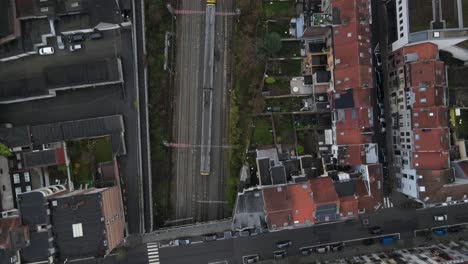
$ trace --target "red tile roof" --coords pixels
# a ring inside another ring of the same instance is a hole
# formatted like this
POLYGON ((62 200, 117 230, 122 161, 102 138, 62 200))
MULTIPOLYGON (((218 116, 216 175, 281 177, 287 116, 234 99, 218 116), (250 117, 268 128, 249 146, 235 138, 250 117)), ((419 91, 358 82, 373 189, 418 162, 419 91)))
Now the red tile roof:
POLYGON ((412 122, 414 128, 429 128, 448 127, 448 111, 446 107, 429 107, 427 108, 414 108, 412 112, 412 122))
POLYGON ((444 100, 443 102, 444 94, 444 88, 440 86, 426 86, 424 87, 412 87, 411 90, 414 95, 414 99, 413 108, 422 108, 427 107, 440 106, 444 105, 444 100))
POLYGON ((433 129, 413 129, 413 140, 414 152, 425 152, 429 151, 430 152, 447 151, 449 143, 448 138, 449 136, 448 129, 440 128, 435 128, 433 129))
POLYGON ((359 204, 358 205, 359 209, 365 209, 365 213, 371 213, 375 211, 381 205, 383 200, 382 191, 383 182, 382 169, 382 165, 380 164, 367 165, 369 176, 369 183, 367 184, 365 179, 360 179, 355 181, 356 194, 358 195, 359 204), (369 185, 370 190, 365 186, 369 185))
POLYGON ((405 65, 406 69, 406 75, 407 87, 419 87, 421 83, 425 83, 425 84, 430 86, 435 85, 443 85, 445 82, 445 65, 443 61, 437 61, 434 60, 430 61, 420 61, 409 63, 405 65))
POLYGON ((350 128, 352 129, 336 129, 336 145, 348 145, 359 144, 370 143, 372 142, 372 138, 371 134, 363 134, 363 130, 355 128, 350 128))
POLYGON ((372 108, 357 108, 353 109, 343 109, 337 110, 344 114, 343 119, 341 120, 337 120, 336 125, 336 129, 347 129, 352 128, 367 129, 372 127, 373 120, 372 119, 372 108), (368 116, 370 112, 370 117, 368 116))
POLYGON ((421 169, 430 170, 437 170, 449 168, 449 156, 448 151, 440 152, 423 152, 413 151, 412 154, 412 168, 423 170, 421 169))
POLYGON ((329 177, 322 177, 318 178, 312 179, 310 181, 311 190, 313 193, 314 200, 316 204, 317 205, 322 204, 335 203, 339 204, 339 198, 337 193, 336 192, 332 179, 329 177))
POLYGON ((348 196, 340 198, 340 211, 341 217, 357 217, 358 215, 358 207, 359 201, 357 196, 348 196))
POLYGON ((339 0, 333 0, 331 4, 333 8, 339 10, 342 25, 336 25, 333 29, 333 50, 335 62, 334 77, 336 91, 350 88, 369 87, 373 87, 371 65, 371 58, 369 50, 369 25, 365 23, 359 23, 359 19, 366 15, 366 10, 359 7, 361 1, 339 0))
POLYGON ((314 223, 315 221, 313 214, 315 210, 315 202, 312 196, 312 192, 310 186, 310 182, 305 182, 303 183, 290 185, 287 187, 290 194, 291 200, 292 217, 295 224, 305 224, 314 223))
POLYGON ((438 46, 435 44, 429 42, 418 44, 415 45, 407 46, 406 45, 403 49, 403 54, 417 53, 418 55, 418 59, 421 60, 429 60, 438 58, 438 46))
POLYGON ((454 179, 451 168, 444 170, 417 170, 416 173, 418 176, 418 185, 426 189, 423 191, 419 190, 419 199, 427 203, 441 203, 447 201, 447 197, 451 197, 453 201, 454 200, 459 200, 468 198, 468 184, 453 184, 454 179))
POLYGON ((292 225, 291 199, 286 186, 273 186, 262 190, 263 193, 264 205, 266 213, 266 218, 269 228, 280 228, 284 226, 292 225))
POLYGON ((338 152, 337 163, 340 165, 350 165, 352 166, 364 164, 366 163, 366 156, 365 152, 364 145, 347 145, 343 146, 338 146, 338 152))
POLYGON ((373 106, 375 102, 373 101, 372 96, 372 89, 362 89, 356 88, 352 90, 354 91, 353 92, 354 106, 357 108, 367 108, 373 106))

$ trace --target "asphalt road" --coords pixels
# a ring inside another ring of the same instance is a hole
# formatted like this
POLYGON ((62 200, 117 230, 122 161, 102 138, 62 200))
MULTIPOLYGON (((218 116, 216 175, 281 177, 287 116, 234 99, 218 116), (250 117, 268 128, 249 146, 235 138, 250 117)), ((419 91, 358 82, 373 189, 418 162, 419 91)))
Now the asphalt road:
POLYGON ((187 246, 167 247, 159 249, 160 262, 173 264, 192 263, 208 263, 225 260, 229 263, 241 263, 242 256, 253 254, 259 254, 262 259, 271 259, 276 248, 276 242, 283 240, 290 240, 294 243, 288 251, 290 256, 299 254, 299 248, 304 247, 322 245, 329 243, 365 238, 373 236, 368 233, 368 227, 372 225, 383 226, 383 234, 401 233, 401 240, 407 240, 415 236, 413 230, 427 228, 435 226, 456 224, 462 222, 468 222, 468 204, 451 206, 443 208, 436 208, 421 210, 404 210, 396 208, 383 209, 378 213, 368 218, 370 225, 364 225, 360 220, 349 221, 284 231, 268 233, 249 237, 241 237, 232 239, 201 243, 187 246), (448 219, 447 223, 439 224, 433 221, 433 214, 448 213, 448 219))
MULTIPOLYGON (((135 173, 138 167, 137 152, 137 114, 134 104, 137 92, 134 86, 133 55, 130 29, 125 29, 120 32, 113 31, 115 35, 111 37, 108 31, 104 39, 87 43, 86 50, 81 51, 80 55, 60 53, 48 59, 55 61, 68 61, 72 59, 83 60, 93 58, 120 55, 122 59, 125 86, 117 85, 80 89, 58 92, 56 97, 47 99, 4 105, 0 105, 0 123, 8 122, 16 126, 25 125, 33 125, 119 114, 124 115, 125 129, 125 138, 127 150, 127 155, 119 157, 120 172, 124 182, 125 193, 124 198, 127 211, 128 232, 133 233, 140 233, 139 188, 135 173)), ((23 59, 28 63, 22 62, 23 66, 16 65, 17 61, 10 67, 16 67, 19 75, 22 71, 20 67, 32 69, 43 67, 45 63, 50 63, 42 57, 36 56, 31 56, 23 59)), ((0 63, 0 73, 9 68, 8 64, 0 63)))
MULTIPOLYGON (((201 14, 185 15, 177 16, 177 27, 175 81, 175 93, 174 110, 175 114, 174 123, 174 142, 181 143, 196 145, 200 145, 201 120, 202 84, 204 25, 204 20, 205 16, 201 14)), ((198 147, 184 147, 174 149, 173 153, 174 175, 172 183, 171 200, 174 213, 174 218, 172 223, 177 224, 189 223, 197 220, 196 215, 197 211, 196 204, 197 185, 200 177, 199 170, 199 164, 200 156, 198 147)), ((182 0, 179 4, 178 8, 188 10, 205 10, 202 1, 182 0)))

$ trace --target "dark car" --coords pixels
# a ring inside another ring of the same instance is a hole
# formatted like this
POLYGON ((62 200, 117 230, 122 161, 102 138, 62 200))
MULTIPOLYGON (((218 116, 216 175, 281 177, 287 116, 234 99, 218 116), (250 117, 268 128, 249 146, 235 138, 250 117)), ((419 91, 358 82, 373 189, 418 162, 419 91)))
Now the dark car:
POLYGON ((374 244, 374 239, 370 238, 369 239, 365 239, 361 242, 365 245, 370 245, 374 244))
POLYGON ((369 228, 369 233, 372 234, 377 235, 382 234, 382 228, 379 226, 374 226, 369 228))
POLYGON ((312 250, 310 249, 301 249, 300 251, 301 255, 306 256, 310 255, 312 252, 312 250))
POLYGON ((259 261, 260 259, 258 255, 254 255, 256 256, 250 256, 245 258, 243 262, 246 263, 255 263, 259 261))
POLYGON ((330 246, 332 251, 334 251, 334 252, 343 250, 344 246, 342 243, 336 243, 338 244, 334 244, 330 246))
POLYGON ((205 241, 214 241, 218 239, 216 238, 218 238, 216 234, 207 234, 209 235, 205 235, 204 238, 205 241))
POLYGON ((460 231, 464 228, 463 227, 462 225, 458 225, 456 226, 452 226, 448 227, 448 232, 455 233, 460 231))
POLYGON ((250 235, 250 231, 248 230, 244 230, 240 232, 239 235, 241 237, 251 236, 250 235))
POLYGON ((99 31, 96 30, 94 31, 89 35, 89 39, 93 40, 97 40, 102 38, 103 36, 103 34, 99 31))
POLYGON ((292 242, 289 240, 285 241, 281 241, 277 242, 276 246, 277 246, 278 249, 283 249, 287 248, 292 245, 292 242))
POLYGON ((274 252, 274 259, 282 259, 286 257, 287 257, 287 252, 284 250, 280 251, 278 251, 274 252))
POLYGON ((85 39, 85 35, 80 33, 76 33, 78 34, 68 35, 68 41, 71 42, 77 42, 84 41, 85 39))

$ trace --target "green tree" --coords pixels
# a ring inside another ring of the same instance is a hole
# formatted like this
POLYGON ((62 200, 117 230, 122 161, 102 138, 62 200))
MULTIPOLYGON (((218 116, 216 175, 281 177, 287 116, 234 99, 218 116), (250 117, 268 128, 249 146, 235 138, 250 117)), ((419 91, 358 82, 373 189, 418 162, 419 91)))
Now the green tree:
POLYGON ((279 34, 275 32, 273 32, 266 35, 264 41, 264 47, 267 52, 269 55, 273 55, 277 53, 281 48, 282 47, 281 38, 279 34))
POLYGON ((297 155, 303 155, 304 153, 304 147, 301 145, 297 145, 297 155))
POLYGON ((268 76, 270 77, 265 78, 265 83, 270 84, 274 84, 276 81, 277 80, 273 77, 268 76))
POLYGON ((11 153, 9 148, 5 145, 0 143, 0 155, 6 157, 10 156, 11 153))

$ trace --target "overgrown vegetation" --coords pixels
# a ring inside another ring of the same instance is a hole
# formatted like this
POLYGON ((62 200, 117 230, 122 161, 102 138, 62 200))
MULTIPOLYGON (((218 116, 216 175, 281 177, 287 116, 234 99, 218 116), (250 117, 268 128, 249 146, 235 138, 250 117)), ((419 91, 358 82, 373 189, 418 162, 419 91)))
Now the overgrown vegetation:
POLYGON ((151 165, 153 169, 152 182, 153 207, 154 221, 155 228, 161 227, 170 214, 170 203, 169 199, 171 170, 171 156, 170 149, 164 147, 162 143, 165 140, 170 140, 171 134, 171 108, 172 98, 169 75, 163 70, 164 60, 164 55, 165 33, 171 30, 172 19, 166 8, 166 3, 162 0, 145 0, 146 26, 146 36, 148 76, 148 95, 150 136, 151 144, 151 165))
POLYGON ((227 196, 229 208, 233 208, 237 191, 239 180, 239 174, 245 158, 245 152, 248 142, 248 134, 249 128, 252 123, 252 113, 255 107, 262 104, 257 102, 261 87, 264 65, 264 59, 258 54, 257 39, 259 38, 257 29, 260 23, 262 8, 262 2, 255 0, 238 0, 237 4, 241 11, 241 16, 238 23, 236 24, 234 40, 234 72, 235 80, 233 90, 231 94, 230 113, 230 118, 229 122, 230 130, 229 142, 234 147, 230 149, 229 157, 230 163, 230 172, 227 184, 227 196))
MULTIPOLYGON (((110 137, 101 137, 103 138, 91 139, 85 139, 77 141, 71 141, 67 142, 67 149, 70 160, 70 169, 73 183, 77 186, 84 184, 92 185, 94 181, 94 177, 97 171, 99 163, 110 161, 112 160, 112 148, 110 140, 110 137)), ((57 168, 66 172, 66 167, 57 168)))
POLYGON ((0 156, 6 157, 10 156, 11 153, 8 147, 4 144, 0 143, 0 156))
POLYGON ((255 120, 255 125, 251 144, 253 147, 265 145, 273 145, 273 138, 272 129, 273 131, 272 122, 270 116, 258 116, 255 120))

